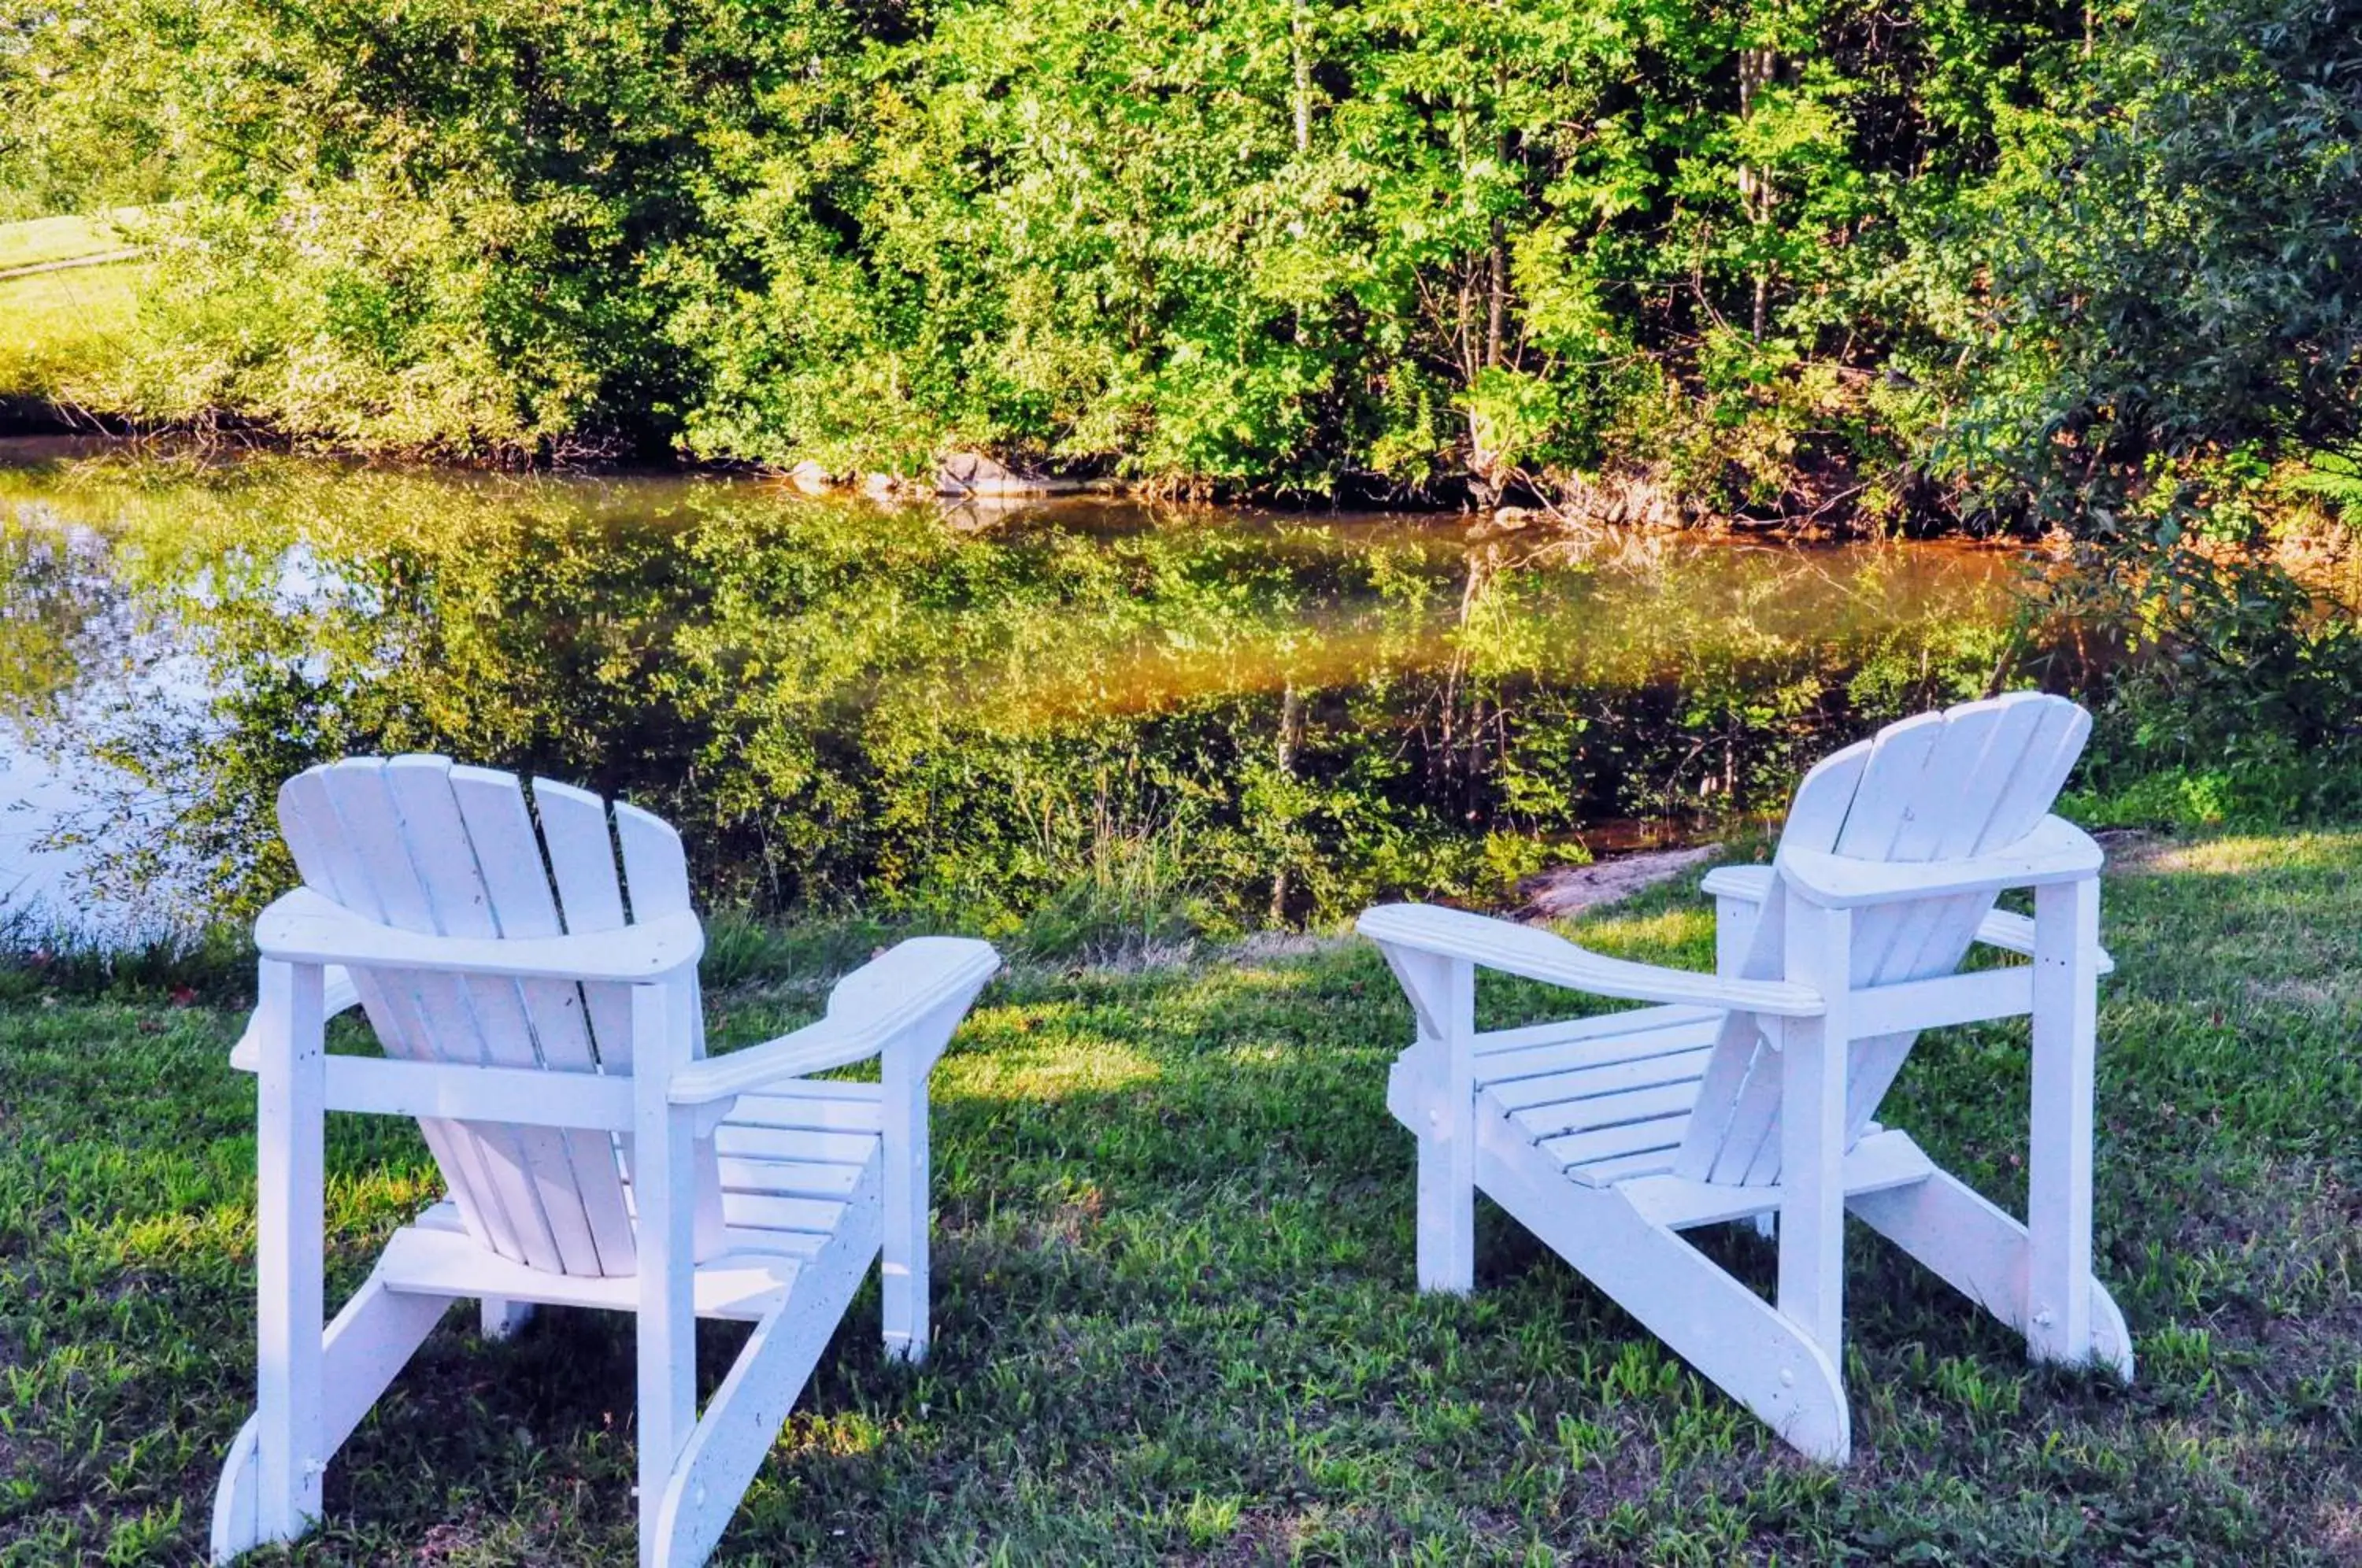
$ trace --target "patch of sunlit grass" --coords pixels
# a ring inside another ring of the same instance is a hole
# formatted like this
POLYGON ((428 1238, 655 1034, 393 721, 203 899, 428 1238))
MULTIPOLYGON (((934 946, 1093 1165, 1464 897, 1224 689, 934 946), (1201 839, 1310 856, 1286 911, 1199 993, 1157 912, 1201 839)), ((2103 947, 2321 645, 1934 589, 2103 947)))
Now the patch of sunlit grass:
POLYGON ((130 241, 114 219, 132 220, 138 216, 138 208, 121 208, 112 215, 61 215, 0 224, 0 272, 125 249, 130 241))
POLYGON ((2279 834, 2237 834, 2167 844, 2135 853, 2130 861, 2134 867, 2191 876, 2242 877, 2268 871, 2316 871, 2348 868, 2362 852, 2362 834, 2329 831, 2279 834))
POLYGON ((934 1093, 944 1096, 1024 1100, 1058 1099, 1083 1093, 1107 1093, 1153 1082, 1162 1076, 1158 1063, 1141 1052, 1109 1039, 1078 1032, 1060 1040, 1034 1042, 987 1055, 968 1053, 951 1058, 939 1066, 934 1093))

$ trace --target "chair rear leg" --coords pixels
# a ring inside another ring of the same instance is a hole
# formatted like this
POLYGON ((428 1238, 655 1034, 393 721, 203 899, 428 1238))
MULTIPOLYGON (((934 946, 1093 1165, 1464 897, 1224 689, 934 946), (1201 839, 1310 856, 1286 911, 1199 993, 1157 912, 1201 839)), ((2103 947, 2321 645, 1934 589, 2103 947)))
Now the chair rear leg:
POLYGON ((659 1568, 688 1568, 704 1562, 734 1515, 745 1490, 765 1460, 800 1393, 827 1345, 852 1292, 846 1287, 830 1303, 799 1301, 758 1323, 721 1386, 715 1391, 673 1467, 650 1522, 643 1523, 643 1562, 659 1568))
POLYGON ((534 1303, 491 1297, 480 1298, 479 1306, 480 1336, 489 1342, 509 1340, 522 1331, 532 1320, 536 1309, 534 1303))
MULTIPOLYGON (((2031 1242, 2027 1227, 1948 1173, 1938 1170, 1920 1184, 1856 1196, 1848 1201, 1850 1211, 2007 1326, 2028 1336, 2029 1353, 2041 1359, 2041 1347, 2031 1333, 2027 1301, 2031 1242)), ((2110 1367, 2129 1383, 2134 1375, 2134 1353, 2124 1317, 2105 1287, 2095 1276, 2089 1276, 2091 1339, 2083 1356, 2110 1367)))
MULTIPOLYGON (((392 1291, 373 1274, 341 1310, 324 1334, 319 1361, 321 1377, 308 1418, 318 1438, 319 1457, 308 1478, 316 1490, 322 1470, 440 1320, 450 1302, 445 1297, 392 1291)), ((233 1444, 217 1487, 211 1535, 210 1560, 220 1564, 268 1540, 291 1539, 266 1529, 261 1463, 264 1414, 259 1409, 233 1444)))
POLYGON ((2092 1356, 2096 1333, 2104 1330, 2091 1290, 2092 1258, 2098 894, 2096 879, 2041 888, 2036 892, 2031 1115, 2028 1157, 2028 1343, 2036 1359, 2077 1364, 2092 1356))
POLYGON ((1437 1070, 1427 1099, 1425 1124, 1418 1129, 1417 1239, 1417 1279, 1422 1290, 1466 1295, 1473 1288, 1474 1211, 1478 1134, 1474 1065, 1474 966, 1464 960, 1435 961, 1418 955, 1389 954, 1389 961, 1412 1000, 1424 1039, 1433 1041, 1437 1070))

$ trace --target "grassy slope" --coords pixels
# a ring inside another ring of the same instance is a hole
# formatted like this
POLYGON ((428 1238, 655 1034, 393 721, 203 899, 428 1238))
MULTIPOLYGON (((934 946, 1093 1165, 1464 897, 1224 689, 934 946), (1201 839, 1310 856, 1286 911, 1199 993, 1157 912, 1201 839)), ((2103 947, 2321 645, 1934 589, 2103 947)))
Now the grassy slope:
MULTIPOLYGON (((137 288, 146 270, 140 262, 127 261, 0 280, 0 397, 44 398, 72 391, 78 379, 101 370, 116 357, 135 319, 137 288)), ((65 215, 0 225, 0 271, 120 249, 126 242, 105 222, 65 215)))
MULTIPOLYGON (((1485 1211, 1473 1300, 1422 1300, 1412 1290, 1410 1142, 1381 1110, 1385 1066, 1408 1024, 1383 966, 1355 945, 1140 975, 1021 976, 990 992, 937 1077, 939 1355, 921 1373, 887 1367, 876 1348, 874 1295, 856 1309, 725 1542, 722 1561, 1548 1560, 2347 1561, 2362 1553, 2362 1166, 2356 1164, 2362 834, 2212 841, 2169 849, 2113 878, 2105 933, 2123 966, 2104 999, 2098 1254, 2136 1333, 2138 1386, 2026 1368, 2016 1341, 1859 1231, 1849 1279, 1857 1463, 1836 1474, 1799 1463, 1497 1213, 1485 1211)), ((234 1005, 50 986, 19 970, 0 1033, 0 1562, 189 1555, 202 1540, 215 1462, 250 1398, 251 1092, 220 1060, 239 1021, 234 1005)), ((480 1345, 454 1315, 330 1472, 330 1521, 304 1561, 578 1562, 629 1556, 630 1358, 620 1320, 560 1314, 506 1348, 480 1345)), ((1889 1114, 2003 1203, 2022 1201, 2023 1031, 1990 1026, 1927 1040, 1889 1114)), ((332 1127, 332 1300, 358 1281, 381 1235, 430 1193, 424 1151, 406 1126, 340 1118, 332 1127)), ((813 1010, 811 974, 844 957, 739 952, 712 1001, 722 1040, 756 1039, 813 1010)), ((1603 946, 1703 964, 1709 933, 1694 899, 1662 893, 1589 924, 1603 946)), ((1770 1252, 1748 1234, 1708 1243, 1766 1285, 1770 1252)), ((1494 1021, 1533 1010, 1531 992, 1486 995, 1494 1021)))
POLYGON ((121 262, 0 281, 0 397, 71 397, 80 380, 113 361, 136 319, 138 285, 146 270, 139 262, 121 262))
MULTIPOLYGON (((0 271, 122 249, 129 242, 107 217, 65 215, 0 224, 0 271)), ((116 209, 126 219, 137 215, 138 208, 116 209)))

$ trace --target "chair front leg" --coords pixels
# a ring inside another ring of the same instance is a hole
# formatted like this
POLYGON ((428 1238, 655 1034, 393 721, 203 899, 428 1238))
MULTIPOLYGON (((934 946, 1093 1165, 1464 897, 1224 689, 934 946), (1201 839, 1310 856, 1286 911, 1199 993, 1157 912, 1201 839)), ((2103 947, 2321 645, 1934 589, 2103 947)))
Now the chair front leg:
POLYGON ((264 959, 259 972, 259 1007, 264 1017, 258 1092, 258 1285, 257 1531, 259 1540, 292 1540, 307 1530, 321 1513, 325 1450, 323 1424, 325 1053, 322 968, 264 959))
POLYGON ((535 1303, 486 1296, 479 1300, 480 1335, 489 1342, 512 1339, 524 1329, 535 1316, 535 1303))
POLYGON ((638 1291, 636 1337, 638 1518, 641 1568, 656 1568, 663 1551, 662 1511, 674 1471, 689 1443, 696 1422, 695 1225, 695 1108, 669 1104, 667 1089, 672 1067, 687 1060, 695 1005, 694 992, 679 982, 634 986, 632 1004, 635 1108, 634 1183, 638 1291))
POLYGON ((883 1203, 880 1256, 883 1344, 889 1355, 911 1363, 925 1359, 931 1341, 930 1200, 931 1171, 929 1084, 931 1070, 966 1011, 967 999, 960 999, 923 1019, 888 1043, 881 1054, 883 1203))
POLYGON ((1736 978, 1741 976, 1758 922, 1764 911, 1759 901, 1726 894, 1717 897, 1716 904, 1716 974, 1723 978, 1736 978))
POLYGON ((1388 955, 1412 998, 1423 1036, 1433 1042, 1442 1057, 1440 1092, 1429 1101, 1418 1145, 1415 1236, 1417 1281, 1421 1290, 1466 1295, 1473 1289, 1476 1142, 1473 1009, 1474 965, 1420 954, 1390 952, 1388 955))
POLYGON ((1782 1200, 1778 1226, 1778 1308, 1816 1342, 1834 1366, 1842 1367, 1845 1199, 1843 1163, 1847 1112, 1848 1000, 1851 915, 1805 903, 1790 892, 1786 913, 1787 977, 1817 989, 1827 999, 1827 1011, 1820 1018, 1786 1020, 1780 1025, 1783 1058, 1780 1116, 1782 1200))
POLYGON ((883 1213, 880 1259, 883 1343, 889 1355, 912 1362, 923 1360, 929 1348, 931 1285, 929 1236, 930 1133, 924 1076, 911 1070, 905 1052, 889 1051, 886 1069, 883 1113, 883 1213))
POLYGON ((2075 1364, 2092 1356, 2092 1258, 2093 1126, 2098 955, 2098 882, 2091 878, 2037 888, 2036 896, 2028 1213, 2029 1253, 2025 1321, 2029 1353, 2037 1359, 2075 1364))

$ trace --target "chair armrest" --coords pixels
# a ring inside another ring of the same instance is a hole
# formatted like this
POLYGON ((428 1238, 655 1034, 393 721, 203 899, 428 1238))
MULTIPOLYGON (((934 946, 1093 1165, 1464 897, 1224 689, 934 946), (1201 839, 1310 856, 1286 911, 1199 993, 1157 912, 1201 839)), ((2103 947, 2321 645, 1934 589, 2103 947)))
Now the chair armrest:
MULTIPOLYGON (((329 966, 324 972, 323 1019, 331 1017, 359 1004, 360 999, 357 987, 349 973, 340 966, 329 966)), ((256 1028, 259 1016, 250 1016, 247 1027, 229 1055, 229 1064, 236 1071, 259 1072, 260 1064, 259 1042, 256 1028)))
MULTIPOLYGON (((1989 912, 1977 929, 1976 941, 2028 957, 2034 955, 2036 949, 2035 922, 2029 917, 2003 911, 1989 912)), ((2115 966, 2111 956, 2103 949, 2097 953, 2097 974, 2105 975, 2113 972, 2115 966)))
POLYGON ((1762 864, 1721 866, 1710 870, 1701 881, 1701 890, 1710 897, 1733 899, 1760 904, 1769 897, 1775 873, 1772 866, 1762 864))
MULTIPOLYGON (((1774 876, 1773 867, 1765 865, 1725 866, 1709 872, 1702 883, 1702 890, 1719 899, 1729 899, 1760 905, 1770 896, 1774 876)), ((1976 933, 1976 941, 2029 957, 2034 954, 2034 922, 2025 916, 1997 910, 1987 913, 1976 933)), ((2112 973, 2115 965, 2103 949, 2098 955, 2099 974, 2112 973)))
POLYGON ((802 1077, 847 1066, 878 1055, 884 1036, 866 1031, 848 1030, 833 1020, 823 1019, 802 1028, 748 1047, 694 1062, 675 1074, 667 1095, 673 1104, 699 1105, 756 1090, 778 1079, 802 1077))
POLYGON ((695 965, 702 951, 702 930, 695 915, 685 911, 616 929, 543 938, 453 937, 410 932, 365 920, 308 888, 292 891, 272 903, 256 922, 255 941, 263 957, 288 962, 529 978, 555 978, 590 982, 634 983, 658 980, 695 965))
POLYGON ((2097 875, 2105 858, 2098 845, 2085 833, 2056 816, 2047 816, 2023 838, 1997 852, 1966 858, 1921 862, 1874 861, 1826 853, 1783 848, 1775 863, 1782 876, 1808 900, 1830 909, 1848 909, 1900 900, 1935 898, 2072 881, 2097 875))
POLYGON ((1384 946, 1402 947, 1601 996, 1661 1003, 1703 1005, 1783 1017, 1814 1017, 1826 1011, 1823 997, 1809 988, 1783 981, 1734 979, 1605 956, 1548 932, 1469 912, 1419 904, 1396 904, 1365 910, 1356 925, 1361 933, 1384 946))
MULTIPOLYGON (((826 1017, 800 1030, 751 1047, 692 1063, 675 1074, 667 1092, 674 1104, 699 1104, 758 1089, 768 1082, 840 1067, 876 1055, 933 1015, 954 1005, 964 1010, 1000 966, 998 953, 987 944, 970 939, 932 937, 909 940, 843 978, 832 990, 826 1017)), ((923 1077, 951 1032, 947 1026, 933 1041, 931 1054, 916 1069, 923 1077)))

